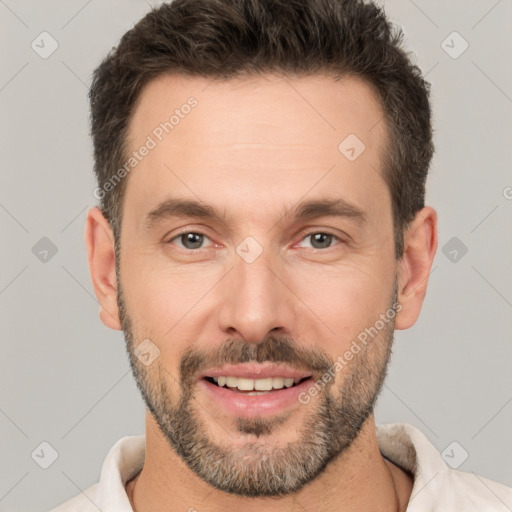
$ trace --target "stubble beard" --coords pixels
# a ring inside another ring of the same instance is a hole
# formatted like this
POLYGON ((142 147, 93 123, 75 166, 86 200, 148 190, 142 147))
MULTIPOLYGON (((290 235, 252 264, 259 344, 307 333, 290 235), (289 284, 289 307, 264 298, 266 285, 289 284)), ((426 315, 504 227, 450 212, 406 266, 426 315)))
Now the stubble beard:
MULTIPOLYGON (((190 349, 185 351, 181 357, 179 378, 175 378, 162 366, 159 357, 149 368, 140 362, 135 353, 132 321, 127 312, 119 277, 118 278, 118 306, 130 364, 135 380, 147 407, 172 448, 195 474, 215 488, 228 493, 248 497, 277 497, 297 492, 320 475, 331 462, 341 456, 356 439, 363 425, 373 411, 384 382, 391 354, 395 319, 390 320, 374 339, 357 354, 337 376, 337 380, 327 384, 310 404, 298 406, 310 408, 310 415, 301 428, 295 424, 288 427, 300 428, 299 438, 280 447, 272 443, 272 433, 291 422, 287 416, 253 419, 235 418, 233 438, 241 435, 252 438, 240 447, 218 443, 209 433, 208 423, 198 416, 198 402, 194 396, 197 386, 196 377, 200 368, 210 368, 220 361, 236 364, 251 361, 285 363, 293 367, 309 368, 318 376, 333 368, 335 361, 322 350, 299 348, 291 337, 270 335, 258 344, 248 344, 242 340, 229 339, 213 354, 190 349), (168 382, 179 381, 180 397, 174 397, 168 382), (337 381, 337 395, 332 394, 333 383, 337 381)), ((396 303, 396 284, 391 305, 396 303)))

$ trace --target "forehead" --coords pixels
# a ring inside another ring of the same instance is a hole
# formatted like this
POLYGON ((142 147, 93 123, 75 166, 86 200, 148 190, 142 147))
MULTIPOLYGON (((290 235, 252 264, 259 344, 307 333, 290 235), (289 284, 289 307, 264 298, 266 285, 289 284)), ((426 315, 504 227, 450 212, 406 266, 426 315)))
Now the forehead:
MULTIPOLYGON (((272 74, 240 77, 235 79, 225 80, 171 74, 159 76, 148 83, 140 94, 137 106, 130 122, 129 143, 139 136, 152 132, 162 123, 171 120, 173 136, 177 138, 186 131, 186 136, 190 141, 209 135, 216 135, 216 141, 236 142, 253 135, 254 140, 244 142, 261 143, 273 143, 276 130, 281 137, 279 142, 293 141, 306 136, 313 141, 328 134, 335 140, 344 135, 348 128, 372 145, 368 132, 384 115, 374 87, 359 78, 350 76, 337 80, 327 75, 314 75, 292 78, 272 74), (198 105, 190 110, 187 104, 193 97, 198 105), (181 122, 188 117, 187 123, 181 122)), ((378 138, 380 130, 376 130, 373 136, 378 138)), ((207 138, 201 141, 202 145, 208 142, 207 138)))
POLYGON ((331 190, 334 184, 352 186, 355 180, 364 181, 364 191, 360 186, 359 195, 371 194, 386 186, 381 175, 381 157, 386 138, 384 115, 376 93, 369 84, 352 76, 336 81, 326 74, 292 78, 269 74, 262 76, 248 76, 231 80, 214 80, 210 78, 175 75, 163 75, 151 81, 142 92, 130 124, 127 140, 128 153, 136 152, 150 140, 152 147, 130 172, 125 199, 146 210, 151 206, 147 202, 157 203, 159 194, 163 196, 179 187, 184 195, 209 196, 215 189, 214 185, 222 183, 225 190, 237 191, 240 199, 250 202, 262 194, 278 191, 285 198, 288 193, 291 200, 313 188, 331 190))

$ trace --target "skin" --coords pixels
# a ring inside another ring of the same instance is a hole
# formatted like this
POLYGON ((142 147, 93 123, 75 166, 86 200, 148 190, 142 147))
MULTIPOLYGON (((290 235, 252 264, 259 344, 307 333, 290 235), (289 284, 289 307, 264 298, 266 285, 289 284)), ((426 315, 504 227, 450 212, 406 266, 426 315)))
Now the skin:
MULTIPOLYGON (((135 340, 150 339, 160 349, 159 363, 169 376, 166 381, 172 394, 179 397, 178 364, 187 347, 219 347, 227 337, 236 337, 257 345, 273 328, 291 336, 304 348, 320 347, 334 359, 348 349, 352 340, 387 310, 396 277, 401 308, 396 317, 395 329, 406 329, 415 324, 421 309, 437 244, 437 213, 430 207, 422 208, 406 232, 404 257, 398 262, 394 257, 393 226, 390 194, 382 175, 382 152, 388 143, 382 109, 373 88, 353 76, 337 82, 323 74, 295 79, 269 75, 224 81, 168 75, 152 80, 144 90, 130 125, 129 150, 139 149, 151 132, 192 95, 199 103, 130 173, 125 193, 121 238, 120 276, 135 340), (143 227, 146 214, 171 195, 210 203, 226 215, 220 223, 187 217, 167 219, 148 230, 143 227), (301 200, 340 197, 365 211, 365 223, 339 217, 321 217, 297 224, 283 214, 301 200), (353 163, 338 151, 338 146, 349 134, 356 134, 367 148, 353 163), (261 245, 263 253, 250 265, 236 253, 236 247, 249 235, 261 245), (175 236, 183 231, 206 234, 203 248, 193 257, 175 236), (314 249, 310 234, 326 232, 339 236, 327 249, 314 249)), ((146 415, 146 459, 142 472, 126 486, 134 511, 209 510, 281 511, 300 510, 405 510, 413 484, 412 477, 380 455, 372 413, 351 446, 314 480, 294 494, 277 498, 246 498, 216 490, 191 471, 170 446, 149 410, 146 415)), ((120 330, 113 231, 97 207, 87 213, 86 240, 92 281, 100 306, 100 316, 105 326, 120 330)), ((236 432, 234 418, 214 405, 198 390, 198 418, 213 440, 240 448, 253 439, 236 432)), ((296 439, 301 427, 314 410, 318 396, 307 405, 294 405, 285 419, 264 441, 276 447, 296 439)), ((344 370, 336 375, 333 394, 344 377, 344 370)))

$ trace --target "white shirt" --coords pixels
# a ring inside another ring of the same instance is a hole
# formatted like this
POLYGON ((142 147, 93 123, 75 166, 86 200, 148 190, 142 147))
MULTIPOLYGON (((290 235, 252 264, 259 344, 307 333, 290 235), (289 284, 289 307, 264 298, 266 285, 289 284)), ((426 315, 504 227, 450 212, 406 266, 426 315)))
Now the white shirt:
MULTIPOLYGON (((414 475, 414 484, 406 512, 512 512, 512 489, 477 475, 452 469, 443 459, 440 454, 421 431, 410 424, 377 424, 376 430, 379 447, 381 454, 398 466, 414 475)), ((121 439, 111 448, 103 464, 99 482, 93 485, 80 494, 52 510, 53 512, 133 512, 125 488, 126 483, 142 469, 145 455, 145 436, 129 436, 121 439)))

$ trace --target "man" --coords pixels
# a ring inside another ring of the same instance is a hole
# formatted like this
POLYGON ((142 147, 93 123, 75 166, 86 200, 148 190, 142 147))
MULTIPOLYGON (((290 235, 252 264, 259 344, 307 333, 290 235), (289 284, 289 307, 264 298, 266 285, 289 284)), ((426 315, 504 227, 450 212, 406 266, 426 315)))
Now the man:
POLYGON ((424 204, 426 178, 433 151, 428 85, 401 48, 401 37, 378 7, 368 2, 333 0, 176 0, 150 12, 122 40, 96 71, 90 95, 98 197, 102 205, 88 212, 86 239, 91 275, 105 326, 123 331, 134 376, 147 406, 146 436, 122 438, 107 455, 99 483, 57 509, 116 511, 387 511, 508 510, 512 505, 512 491, 494 482, 450 469, 423 434, 409 424, 375 425, 373 410, 386 374, 395 329, 409 329, 419 317, 437 244, 437 212, 424 204))

